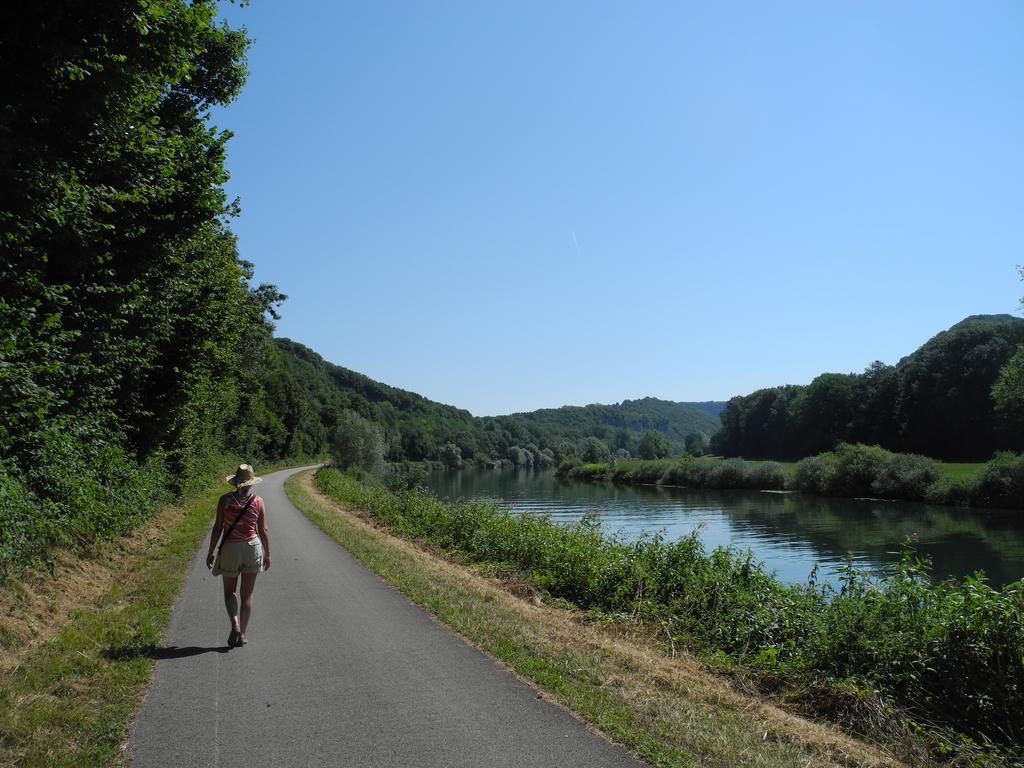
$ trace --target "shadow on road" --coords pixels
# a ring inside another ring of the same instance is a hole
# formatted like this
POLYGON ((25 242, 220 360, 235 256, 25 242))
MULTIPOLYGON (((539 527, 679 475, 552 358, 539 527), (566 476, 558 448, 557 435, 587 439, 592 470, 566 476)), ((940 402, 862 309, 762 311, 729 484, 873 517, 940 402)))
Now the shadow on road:
POLYGON ((228 645, 211 647, 185 646, 181 647, 173 646, 157 646, 150 645, 139 647, 109 648, 102 653, 107 659, 115 661, 126 660, 142 657, 146 657, 157 660, 164 660, 190 657, 206 653, 228 653, 231 649, 228 645))

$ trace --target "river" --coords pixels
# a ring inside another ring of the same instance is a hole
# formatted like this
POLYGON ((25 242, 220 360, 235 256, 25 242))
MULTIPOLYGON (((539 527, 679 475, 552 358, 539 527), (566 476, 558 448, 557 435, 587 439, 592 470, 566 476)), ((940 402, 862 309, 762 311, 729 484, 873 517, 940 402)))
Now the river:
POLYGON ((849 552, 858 567, 877 574, 887 572, 899 558, 901 544, 909 534, 918 537, 917 551, 932 561, 935 578, 962 577, 982 569, 996 588, 1024 577, 1024 511, 971 511, 913 503, 832 499, 797 494, 741 491, 698 491, 650 486, 629 486, 561 480, 549 472, 526 470, 466 470, 432 473, 428 483, 436 495, 453 499, 492 499, 517 512, 546 514, 558 522, 572 522, 588 512, 599 515, 605 530, 631 540, 646 534, 660 533, 670 540, 685 536, 697 529, 708 550, 721 544, 750 551, 783 581, 794 583, 805 582, 816 564, 819 568, 819 581, 835 581, 837 568, 845 563, 849 552))

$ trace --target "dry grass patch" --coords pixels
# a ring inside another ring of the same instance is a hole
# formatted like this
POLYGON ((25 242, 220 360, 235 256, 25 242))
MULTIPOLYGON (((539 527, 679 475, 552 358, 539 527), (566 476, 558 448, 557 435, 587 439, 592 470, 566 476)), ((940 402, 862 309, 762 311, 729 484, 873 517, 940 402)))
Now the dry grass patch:
POLYGON ((602 732, 652 764, 666 766, 755 766, 759 768, 782 766, 896 766, 902 763, 878 747, 854 739, 832 727, 803 719, 760 697, 736 690, 727 680, 706 670, 698 661, 683 652, 674 654, 647 629, 622 624, 604 627, 581 612, 542 603, 538 591, 519 580, 497 578, 459 564, 413 542, 397 538, 375 524, 371 516, 344 507, 324 497, 313 487, 309 473, 290 479, 285 488, 293 502, 319 526, 371 568, 476 647, 482 649, 602 732))
POLYGON ((0 591, 0 683, 29 654, 58 635, 67 624, 74 612, 94 605, 98 599, 109 591, 117 579, 129 571, 125 566, 144 552, 165 544, 168 533, 187 514, 181 506, 170 506, 163 509, 143 527, 116 541, 99 543, 86 553, 75 553, 64 550, 52 553, 52 570, 33 569, 24 572, 16 579, 10 579, 0 591))

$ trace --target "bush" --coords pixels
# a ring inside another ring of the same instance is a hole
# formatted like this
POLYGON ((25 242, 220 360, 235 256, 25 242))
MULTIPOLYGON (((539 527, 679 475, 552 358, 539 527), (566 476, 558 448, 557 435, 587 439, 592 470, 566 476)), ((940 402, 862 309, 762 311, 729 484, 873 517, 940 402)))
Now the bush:
POLYGON ((1008 452, 1004 452, 996 455, 986 466, 984 471, 976 481, 970 492, 972 502, 985 506, 1011 508, 1019 509, 1024 507, 1024 456, 1008 452))
POLYGON ((794 489, 810 493, 823 494, 830 481, 830 476, 834 468, 833 463, 820 456, 813 456, 802 459, 798 462, 792 483, 794 489))
POLYGON ((7 565, 26 561, 38 548, 40 543, 50 541, 54 538, 54 532, 51 528, 49 518, 39 514, 40 501, 27 489, 23 483, 6 471, 0 470, 0 508, 3 512, 3 525, 0 525, 0 565, 7 565))
POLYGON ((797 490, 825 495, 852 497, 869 496, 893 499, 924 500, 929 494, 929 489, 944 478, 938 462, 919 455, 894 453, 878 447, 855 444, 840 444, 834 452, 828 452, 803 459, 798 463, 792 485, 797 490))
POLYGON ((893 499, 920 500, 925 499, 929 487, 944 476, 938 462, 916 454, 889 454, 871 484, 872 494, 882 498, 893 499))
POLYGON ((383 479, 385 487, 392 491, 412 490, 426 487, 428 479, 429 470, 422 462, 404 462, 388 464, 384 472, 383 479))
POLYGON ((970 502, 973 485, 967 481, 956 479, 946 476, 942 476, 929 486, 925 491, 924 500, 929 503, 934 504, 962 506, 967 506, 970 502))
POLYGON ((832 469, 827 475, 827 483, 823 489, 825 494, 834 496, 855 497, 871 496, 873 492, 872 485, 876 477, 880 475, 891 453, 877 446, 856 445, 843 443, 838 446, 835 452, 821 454, 822 459, 833 464, 832 469))
POLYGON ((761 490, 780 490, 784 488, 786 483, 786 476, 782 465, 776 462, 767 461, 754 464, 750 469, 747 475, 748 487, 761 490))
POLYGON ((732 458, 711 463, 710 484, 703 487, 724 488, 748 488, 747 464, 741 459, 732 458))
POLYGON ((562 478, 568 477, 572 470, 579 466, 580 466, 580 461, 574 457, 565 460, 561 462, 555 472, 555 476, 562 478))
POLYGON ((96 442, 77 437, 66 424, 55 429, 34 453, 30 471, 21 474, 9 468, 0 468, 0 510, 3 520, 0 530, 0 572, 7 573, 16 568, 41 561, 48 549, 55 546, 74 547, 126 533, 145 519, 157 508, 172 498, 168 488, 172 483, 161 455, 157 453, 142 465, 124 448, 113 442, 96 442))

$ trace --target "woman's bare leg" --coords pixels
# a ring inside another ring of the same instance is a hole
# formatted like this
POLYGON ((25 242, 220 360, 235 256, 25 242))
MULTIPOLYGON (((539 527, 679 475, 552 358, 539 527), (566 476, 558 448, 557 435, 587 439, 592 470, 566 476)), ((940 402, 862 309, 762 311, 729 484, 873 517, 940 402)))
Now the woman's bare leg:
POLYGON ((240 629, 243 639, 245 635, 251 614, 253 599, 254 586, 256 581, 257 573, 242 573, 240 593, 241 601, 241 610, 240 629))
POLYGON ((223 585, 225 606, 229 616, 233 630, 239 629, 239 615, 238 601, 235 594, 238 580, 238 576, 233 576, 223 575, 223 585))

